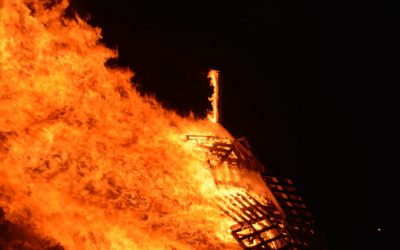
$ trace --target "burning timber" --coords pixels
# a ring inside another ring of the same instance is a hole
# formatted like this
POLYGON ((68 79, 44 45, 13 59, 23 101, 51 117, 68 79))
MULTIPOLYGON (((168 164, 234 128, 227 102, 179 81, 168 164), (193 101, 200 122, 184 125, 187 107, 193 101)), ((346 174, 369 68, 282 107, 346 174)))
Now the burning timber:
POLYGON ((194 141, 201 148, 208 152, 208 162, 214 174, 216 184, 222 186, 230 183, 240 187, 240 183, 233 183, 235 180, 230 176, 222 176, 218 173, 225 167, 232 171, 224 171, 229 174, 241 169, 255 171, 261 174, 267 186, 265 190, 265 199, 264 203, 258 200, 249 193, 230 193, 220 199, 218 204, 222 212, 237 223, 232 225, 230 229, 232 235, 243 249, 322 249, 321 235, 316 232, 313 226, 314 222, 310 213, 303 202, 302 198, 298 195, 291 179, 272 177, 268 169, 257 160, 252 153, 248 141, 244 138, 230 140, 227 138, 215 136, 187 135, 186 141, 194 141))
POLYGON ((117 57, 117 52, 102 45, 100 29, 92 27, 79 17, 67 14, 68 1, 26 0, 0 0, 0 118, 0 249, 54 250, 59 249, 86 250, 98 249, 113 250, 138 249, 164 250, 169 249, 189 250, 194 249, 254 249, 305 248, 312 245, 306 236, 313 240, 313 223, 290 181, 286 179, 268 179, 271 174, 253 155, 245 139, 234 139, 218 122, 218 95, 217 74, 210 75, 216 94, 211 97, 213 106, 211 121, 179 116, 174 111, 165 110, 153 97, 143 97, 131 83, 133 74, 130 70, 107 67, 107 60, 117 57), (210 137, 194 135, 215 135, 210 137))

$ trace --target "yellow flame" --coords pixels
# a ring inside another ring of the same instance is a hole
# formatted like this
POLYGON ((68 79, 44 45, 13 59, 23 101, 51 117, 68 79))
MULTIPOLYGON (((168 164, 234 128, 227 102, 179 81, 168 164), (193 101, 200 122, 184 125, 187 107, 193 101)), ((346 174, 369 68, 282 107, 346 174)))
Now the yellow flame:
POLYGON ((210 78, 210 86, 214 87, 213 88, 213 92, 212 96, 208 98, 211 103, 212 107, 212 109, 208 114, 207 116, 209 120, 210 120, 214 123, 218 123, 219 119, 218 104, 219 90, 218 81, 219 71, 212 69, 211 69, 208 74, 208 78, 210 78))
MULTIPOLYGON (((108 249, 112 250, 137 249, 238 249, 239 246, 229 232, 229 227, 234 221, 223 216, 215 200, 226 192, 233 192, 237 187, 226 187, 227 191, 221 190, 217 187, 205 153, 199 152, 194 146, 186 145, 182 138, 188 134, 209 134, 221 137, 231 137, 223 127, 205 120, 179 116, 175 112, 166 110, 151 97, 143 97, 130 82, 133 74, 130 70, 106 67, 104 62, 117 56, 117 52, 107 48, 99 42, 102 30, 92 27, 77 16, 70 18, 65 16, 68 0, 53 1, 45 0, 0 0, 0 206, 5 212, 6 219, 14 223, 28 225, 30 230, 44 238, 51 239, 60 244, 67 250, 108 249)), ((218 71, 211 70, 209 76, 214 87, 213 102, 213 121, 218 123, 218 71)))

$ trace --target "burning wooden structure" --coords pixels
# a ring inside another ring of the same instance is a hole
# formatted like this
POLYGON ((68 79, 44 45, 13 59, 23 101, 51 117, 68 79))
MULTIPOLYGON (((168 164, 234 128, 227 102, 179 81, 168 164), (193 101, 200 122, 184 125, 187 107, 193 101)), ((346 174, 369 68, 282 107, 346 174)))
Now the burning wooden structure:
POLYGON ((122 250, 127 249, 177 249, 181 250, 234 249, 296 249, 311 248, 314 231, 311 220, 300 198, 294 193, 292 183, 283 179, 270 179, 271 173, 253 155, 245 138, 233 139, 225 128, 218 123, 218 73, 209 74, 215 94, 211 97, 213 112, 208 115, 210 121, 178 116, 175 112, 166 110, 154 98, 142 96, 132 85, 133 74, 130 70, 107 67, 107 60, 116 58, 118 53, 101 44, 101 29, 92 27, 76 15, 72 18, 68 10, 68 1, 28 0, 0 0, 0 159, 0 249, 56 250, 61 249, 85 250, 90 249, 122 250), (247 188, 252 182, 260 186, 247 188))
MULTIPOLYGON (((227 138, 215 136, 208 136, 188 135, 186 140, 192 140, 196 142, 198 146, 208 151, 209 162, 210 168, 217 172, 219 168, 227 167, 232 170, 246 169, 257 172, 261 174, 267 186, 265 192, 265 199, 264 204, 248 193, 243 194, 241 193, 230 194, 220 200, 219 207, 224 214, 237 223, 231 226, 231 233, 243 249, 322 249, 320 235, 316 232, 311 214, 307 209, 302 198, 298 195, 291 179, 272 177, 269 170, 258 161, 251 151, 248 141, 244 138, 236 139, 232 141, 227 138)), ((215 176, 216 185, 223 185, 227 184, 226 182, 233 181, 229 176, 225 176, 221 179, 215 176)))

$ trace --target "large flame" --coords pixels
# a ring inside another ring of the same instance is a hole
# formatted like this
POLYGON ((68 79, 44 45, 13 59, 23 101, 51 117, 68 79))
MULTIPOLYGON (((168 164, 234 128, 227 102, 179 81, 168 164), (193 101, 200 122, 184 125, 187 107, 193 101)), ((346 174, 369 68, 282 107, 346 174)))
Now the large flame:
POLYGON ((22 222, 37 234, 55 241, 68 249, 234 249, 238 247, 229 233, 230 220, 222 216, 214 198, 226 192, 233 192, 234 187, 222 190, 216 186, 205 155, 183 140, 185 134, 213 134, 230 138, 229 133, 222 127, 205 119, 183 118, 171 111, 164 110, 153 98, 140 96, 130 82, 133 73, 127 69, 109 68, 104 65, 107 60, 117 56, 117 52, 109 49, 99 43, 100 29, 91 27, 79 17, 69 18, 65 16, 68 1, 0 0, 0 206, 4 209, 7 219, 16 223, 22 222))

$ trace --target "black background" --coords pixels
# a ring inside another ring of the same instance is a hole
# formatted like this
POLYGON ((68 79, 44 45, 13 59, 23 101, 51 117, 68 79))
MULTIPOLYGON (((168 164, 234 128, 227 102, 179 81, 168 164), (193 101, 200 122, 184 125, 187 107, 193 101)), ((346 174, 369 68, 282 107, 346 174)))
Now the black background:
POLYGON ((397 115, 394 86, 394 38, 398 29, 394 29, 395 9, 391 4, 348 1, 341 3, 337 1, 267 1, 249 3, 245 1, 227 4, 203 1, 189 1, 185 3, 149 1, 103 1, 73 0, 72 9, 103 30, 104 43, 119 50, 119 59, 108 64, 130 67, 136 73, 133 81, 137 83, 141 92, 154 95, 165 107, 186 115, 192 110, 197 117, 204 117, 210 107, 207 98, 212 93, 206 76, 210 67, 221 71, 222 124, 236 137, 246 136, 262 162, 277 174, 293 178, 314 215, 320 230, 324 232, 329 249, 390 249, 390 239, 394 233, 390 220, 395 216, 393 208, 396 198, 390 191, 394 186, 393 170, 396 166, 394 160, 394 121, 397 115))

